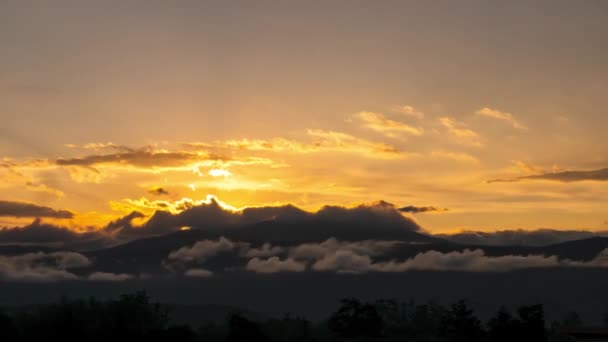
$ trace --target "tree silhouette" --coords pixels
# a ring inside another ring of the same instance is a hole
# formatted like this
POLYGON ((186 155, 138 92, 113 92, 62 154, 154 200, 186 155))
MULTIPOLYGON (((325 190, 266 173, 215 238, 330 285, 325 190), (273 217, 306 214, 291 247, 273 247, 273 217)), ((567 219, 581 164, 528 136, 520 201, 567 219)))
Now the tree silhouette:
POLYGON ((519 341, 526 342, 542 342, 547 341, 547 335, 545 327, 544 310, 542 304, 536 304, 538 305, 523 306, 518 309, 518 313, 520 321, 520 332, 519 341))
POLYGON ((381 336, 383 325, 382 317, 378 313, 373 305, 369 303, 363 303, 354 298, 350 298, 341 300, 341 307, 330 318, 328 322, 329 329, 336 335, 340 337, 350 338, 359 337, 376 337, 381 336))
POLYGON ((507 342, 516 341, 518 333, 519 327, 519 321, 513 317, 513 315, 509 312, 505 306, 501 306, 494 316, 489 320, 488 325, 488 332, 489 336, 492 341, 501 342, 507 342))
POLYGON ((451 306, 444 320, 444 331, 448 340, 455 342, 467 342, 478 341, 483 335, 483 331, 480 320, 475 316, 474 312, 467 304, 465 300, 460 300, 451 306))
POLYGON ((249 342, 266 341, 266 338, 262 332, 258 324, 246 318, 240 313, 235 313, 230 315, 228 319, 229 331, 227 339, 228 342, 249 342))

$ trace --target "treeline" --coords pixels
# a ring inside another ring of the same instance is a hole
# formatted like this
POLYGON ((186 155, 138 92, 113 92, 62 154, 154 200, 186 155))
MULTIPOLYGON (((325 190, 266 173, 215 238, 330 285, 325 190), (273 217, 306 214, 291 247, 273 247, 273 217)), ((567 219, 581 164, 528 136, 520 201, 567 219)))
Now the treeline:
POLYGON ((443 341, 447 342, 504 341, 542 342, 547 341, 569 341, 569 337, 559 332, 583 325, 577 314, 571 313, 561 321, 547 324, 542 305, 523 306, 512 312, 504 307, 499 308, 489 321, 483 323, 465 301, 459 301, 447 307, 433 303, 421 304, 391 300, 381 300, 374 302, 363 302, 353 298, 342 300, 340 307, 324 322, 314 324, 302 317, 287 315, 280 319, 257 320, 239 312, 230 313, 223 324, 203 323, 198 327, 172 324, 169 307, 153 302, 145 292, 123 295, 116 300, 100 301, 95 299, 83 300, 62 299, 59 303, 10 312, 0 312, 0 341, 115 341, 132 340, 190 342, 198 341, 255 342, 354 341, 443 341))

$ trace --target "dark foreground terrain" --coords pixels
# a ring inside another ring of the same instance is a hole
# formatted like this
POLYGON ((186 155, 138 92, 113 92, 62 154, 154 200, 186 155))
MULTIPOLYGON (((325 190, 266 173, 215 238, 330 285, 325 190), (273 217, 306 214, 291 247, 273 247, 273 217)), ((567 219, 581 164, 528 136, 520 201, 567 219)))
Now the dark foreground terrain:
MULTIPOLYGON (((575 331, 584 331, 582 318, 575 312, 568 312, 560 320, 546 320, 544 305, 540 304, 523 305, 512 309, 501 304, 487 319, 482 320, 466 300, 459 300, 449 305, 442 305, 433 301, 422 303, 389 299, 380 299, 373 301, 364 301, 354 298, 343 298, 326 318, 316 321, 291 313, 276 317, 269 317, 253 312, 218 306, 198 307, 187 307, 154 303, 146 292, 141 291, 104 300, 94 298, 73 300, 64 297, 55 303, 7 308, 0 312, 0 341, 103 341, 118 340, 179 341, 430 341, 575 341, 570 335, 575 331), (185 313, 190 323, 179 322, 185 313)), ((600 326, 595 332, 604 330, 600 326)))

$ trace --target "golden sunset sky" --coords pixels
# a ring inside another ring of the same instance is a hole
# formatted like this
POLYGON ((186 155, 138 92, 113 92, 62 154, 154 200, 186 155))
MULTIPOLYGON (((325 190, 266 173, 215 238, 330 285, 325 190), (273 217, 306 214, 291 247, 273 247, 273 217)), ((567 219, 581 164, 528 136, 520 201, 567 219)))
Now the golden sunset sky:
MULTIPOLYGON (((211 194, 233 208, 291 203, 311 211, 328 204, 349 206, 383 200, 399 206, 432 207, 436 210, 411 215, 427 232, 440 233, 464 230, 534 229, 538 228, 608 230, 608 144, 605 137, 608 124, 608 2, 599 1, 226 1, 7 1, 0 3, 0 200, 70 211, 74 215, 44 215, 43 221, 56 222, 75 229, 98 227, 135 209, 149 215, 156 210, 178 211, 185 203, 203 201, 211 194)), ((0 228, 29 224, 36 216, 0 211, 0 228)))

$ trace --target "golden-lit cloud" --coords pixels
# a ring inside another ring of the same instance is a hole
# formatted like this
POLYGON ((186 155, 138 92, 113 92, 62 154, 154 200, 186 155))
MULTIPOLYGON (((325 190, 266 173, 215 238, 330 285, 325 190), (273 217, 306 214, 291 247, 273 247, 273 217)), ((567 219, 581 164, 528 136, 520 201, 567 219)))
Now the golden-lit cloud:
POLYGON ((478 164, 479 160, 475 157, 469 154, 460 152, 452 152, 440 150, 431 152, 431 158, 438 159, 445 159, 452 160, 460 162, 478 164))
POLYGON ((362 111, 354 115, 354 117, 362 122, 363 126, 367 128, 392 138, 400 137, 404 135, 421 136, 425 131, 419 127, 414 127, 404 123, 386 118, 383 114, 366 111, 362 111))
POLYGON ((548 172, 543 168, 530 163, 519 160, 513 160, 512 162, 514 166, 515 166, 520 170, 527 173, 533 173, 540 174, 548 172))
POLYGON ((523 124, 514 118, 514 117, 511 113, 499 111, 500 110, 485 107, 475 112, 476 114, 482 116, 491 118, 509 123, 513 127, 517 129, 523 130, 527 130, 529 128, 523 124))
MULTIPOLYGON (((282 138, 276 138, 268 140, 262 139, 240 139, 217 142, 215 146, 237 150, 282 152, 291 153, 305 154, 326 152, 345 153, 353 153, 370 158, 393 159, 403 158, 407 155, 394 146, 387 144, 368 140, 345 133, 330 130, 316 129, 310 129, 306 131, 312 141, 304 142, 282 138)), ((197 142, 189 145, 192 146, 200 146, 197 142)))
POLYGON ((413 107, 408 105, 403 105, 405 106, 400 106, 395 108, 395 111, 404 115, 412 117, 419 119, 423 119, 426 115, 422 112, 417 110, 413 107))
POLYGON ((440 122, 456 140, 460 143, 477 147, 481 147, 482 145, 478 133, 467 127, 467 125, 452 118, 448 117, 440 117, 440 122))
POLYGON ((126 199, 123 201, 111 201, 110 204, 113 209, 119 211, 126 213, 134 211, 140 211, 148 213, 151 213, 155 211, 166 211, 175 214, 179 213, 196 206, 207 205, 213 203, 217 203, 223 210, 232 211, 237 211, 238 209, 220 200, 216 197, 212 195, 207 195, 205 199, 201 200, 196 200, 189 198, 183 198, 177 201, 155 200, 150 200, 143 197, 139 199, 126 199))

